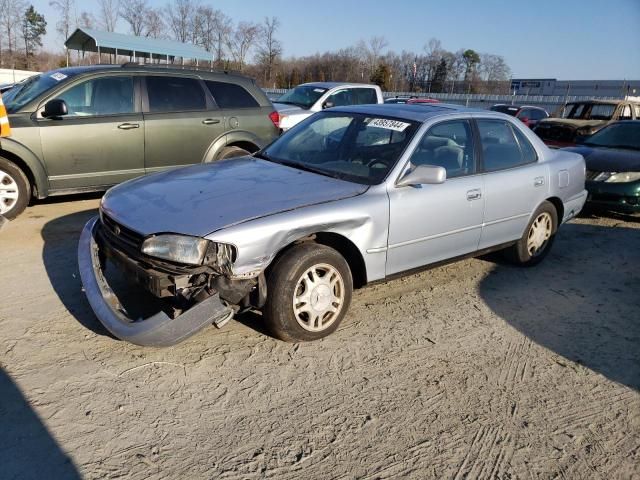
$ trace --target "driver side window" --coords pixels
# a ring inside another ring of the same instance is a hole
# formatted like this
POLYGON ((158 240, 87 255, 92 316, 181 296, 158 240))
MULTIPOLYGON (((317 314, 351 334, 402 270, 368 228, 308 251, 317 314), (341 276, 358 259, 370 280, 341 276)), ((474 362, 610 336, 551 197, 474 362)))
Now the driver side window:
POLYGON ((351 99, 351 93, 349 89, 340 90, 335 92, 328 97, 326 102, 332 104, 332 107, 345 106, 351 105, 353 103, 351 99))
POLYGON ((424 136, 410 158, 411 163, 416 166, 421 165, 429 165, 445 167, 448 179, 475 173, 476 166, 471 125, 468 120, 454 120, 440 123, 430 128, 424 136))
POLYGON ((68 109, 67 117, 109 115, 134 113, 134 90, 132 77, 107 76, 86 81, 72 87, 57 96, 56 99, 64 100, 68 109))

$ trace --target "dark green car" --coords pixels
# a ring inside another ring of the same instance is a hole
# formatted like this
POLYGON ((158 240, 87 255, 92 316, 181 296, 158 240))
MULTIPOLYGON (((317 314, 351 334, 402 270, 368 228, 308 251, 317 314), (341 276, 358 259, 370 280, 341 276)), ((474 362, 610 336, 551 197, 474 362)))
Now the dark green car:
POLYGON ((250 78, 229 73, 132 64, 64 68, 35 76, 3 95, 12 135, 0 139, 0 214, 10 219, 20 215, 32 197, 41 199, 53 195, 104 190, 113 185, 138 176, 180 166, 222 159, 254 152, 268 144, 278 136, 278 116, 265 94, 250 78))

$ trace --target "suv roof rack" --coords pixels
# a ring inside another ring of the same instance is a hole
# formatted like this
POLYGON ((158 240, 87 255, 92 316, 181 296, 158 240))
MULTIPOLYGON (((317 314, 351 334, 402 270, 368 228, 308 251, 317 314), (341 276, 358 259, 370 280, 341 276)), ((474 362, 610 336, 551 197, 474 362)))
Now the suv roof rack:
POLYGON ((216 73, 231 74, 243 75, 242 72, 233 70, 217 69, 212 67, 208 67, 200 65, 193 65, 171 64, 167 63, 163 64, 146 63, 130 62, 126 62, 121 65, 122 68, 135 68, 142 67, 146 68, 169 69, 204 71, 216 73))

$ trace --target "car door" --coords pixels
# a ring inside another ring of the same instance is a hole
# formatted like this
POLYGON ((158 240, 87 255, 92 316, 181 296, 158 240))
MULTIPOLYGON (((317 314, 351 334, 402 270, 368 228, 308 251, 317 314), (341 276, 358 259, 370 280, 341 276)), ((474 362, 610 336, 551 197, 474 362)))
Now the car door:
POLYGON ((478 153, 475 147, 471 119, 461 119, 444 121, 430 127, 410 157, 410 163, 415 166, 423 164, 442 166, 448 171, 445 183, 437 184, 389 188, 390 215, 386 273, 389 275, 473 252, 477 249, 481 234, 484 207, 483 176, 477 174, 478 153))
POLYGON ((484 194, 485 198, 483 228, 479 248, 482 249, 520 239, 532 213, 547 197, 549 179, 547 167, 538 161, 535 149, 517 125, 503 120, 478 118, 476 121, 482 149, 482 166, 484 181, 484 194))
POLYGON ((143 98, 143 105, 145 124, 145 169, 147 173, 190 164, 201 163, 211 145, 225 130, 225 118, 206 91, 203 82, 198 78, 188 76, 168 75, 150 75, 145 77, 145 94, 143 98))
POLYGON ((137 176, 144 174, 144 124, 140 106, 136 77, 128 75, 104 75, 75 83, 54 97, 65 101, 69 113, 61 117, 46 119, 41 116, 43 106, 38 110, 37 119, 40 134, 43 157, 49 177, 51 190, 92 188, 112 185, 137 176))

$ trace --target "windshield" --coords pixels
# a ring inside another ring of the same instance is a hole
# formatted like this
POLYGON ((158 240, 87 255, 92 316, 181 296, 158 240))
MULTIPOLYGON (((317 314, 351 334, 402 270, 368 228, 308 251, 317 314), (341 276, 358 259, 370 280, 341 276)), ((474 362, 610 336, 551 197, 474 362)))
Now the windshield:
POLYGON ((592 146, 615 148, 623 148, 636 150, 640 150, 640 122, 635 122, 631 123, 624 123, 612 124, 602 129, 587 139, 584 144, 592 146))
POLYGON ((396 163, 418 128, 418 123, 383 116, 335 112, 325 112, 316 114, 292 129, 256 156, 296 168, 358 183, 370 185, 381 183, 396 163))
POLYGON ((318 87, 301 85, 287 92, 275 101, 278 103, 290 104, 298 106, 305 109, 311 108, 315 102, 329 89, 318 87))
POLYGON ((569 103, 564 108, 562 114, 562 118, 571 119, 583 119, 606 120, 610 120, 615 112, 616 106, 615 104, 603 104, 597 103, 593 104, 589 103, 569 103))
POLYGON ((30 102, 51 88, 57 85, 63 80, 69 78, 71 74, 58 71, 53 71, 43 74, 33 76, 15 86, 10 90, 3 94, 2 98, 8 113, 15 113, 30 102))

